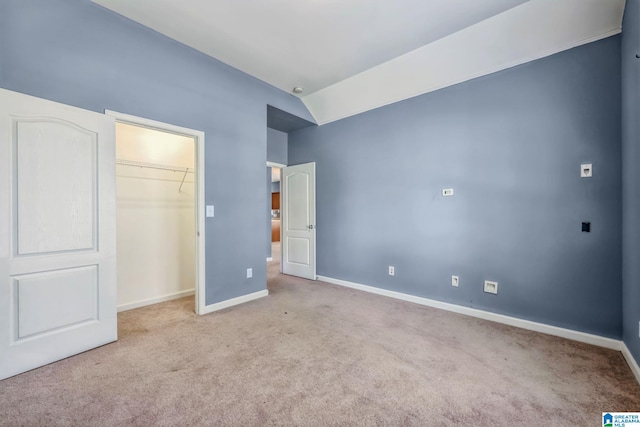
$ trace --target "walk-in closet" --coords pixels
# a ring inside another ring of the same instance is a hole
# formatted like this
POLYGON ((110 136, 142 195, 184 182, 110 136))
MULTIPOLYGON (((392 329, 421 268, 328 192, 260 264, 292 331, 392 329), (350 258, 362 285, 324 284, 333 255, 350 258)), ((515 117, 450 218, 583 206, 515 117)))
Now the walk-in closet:
POLYGON ((116 134, 117 245, 118 309, 121 311, 193 294, 196 282, 195 191, 195 142, 193 138, 125 123, 117 123, 116 134))

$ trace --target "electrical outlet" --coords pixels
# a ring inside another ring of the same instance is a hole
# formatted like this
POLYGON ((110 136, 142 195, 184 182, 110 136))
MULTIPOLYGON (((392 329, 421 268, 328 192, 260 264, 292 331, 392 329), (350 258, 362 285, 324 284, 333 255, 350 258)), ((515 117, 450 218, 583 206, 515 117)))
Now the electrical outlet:
POLYGON ((580 176, 584 178, 588 177, 592 177, 593 169, 592 164, 582 164, 581 167, 581 174, 580 176))
POLYGON ((451 286, 456 287, 460 286, 459 285, 459 277, 457 276, 451 276, 451 286))
POLYGON ((394 276, 395 274, 395 267, 393 266, 389 266, 388 268, 388 272, 389 276, 394 276))
POLYGON ((484 292, 493 294, 497 294, 498 292, 498 283, 496 282, 485 280, 484 283, 484 292))
POLYGON ((443 189, 442 192, 442 196, 452 196, 454 195, 454 191, 451 187, 450 189, 443 189))
POLYGON ((252 268, 247 268, 246 275, 247 278, 252 278, 252 268))

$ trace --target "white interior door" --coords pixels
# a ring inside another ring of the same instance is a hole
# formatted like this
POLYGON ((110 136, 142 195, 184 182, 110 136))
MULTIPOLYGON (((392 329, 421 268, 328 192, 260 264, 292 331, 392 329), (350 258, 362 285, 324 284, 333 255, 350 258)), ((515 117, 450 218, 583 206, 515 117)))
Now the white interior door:
POLYGON ((316 279, 316 254, 315 191, 315 162, 282 168, 281 193, 282 273, 314 280, 316 279))
POLYGON ((5 90, 0 89, 0 380, 116 340, 117 336, 115 254, 115 121, 112 117, 5 90))

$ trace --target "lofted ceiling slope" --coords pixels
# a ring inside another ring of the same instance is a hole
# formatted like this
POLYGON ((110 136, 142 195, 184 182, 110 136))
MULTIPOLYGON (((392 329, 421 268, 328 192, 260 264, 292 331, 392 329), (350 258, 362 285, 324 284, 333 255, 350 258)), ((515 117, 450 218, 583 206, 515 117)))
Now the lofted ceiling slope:
POLYGON ((620 32, 625 0, 331 0, 180 0, 91 0, 103 6, 196 49, 287 92, 297 86, 305 89, 299 95, 319 125, 561 51, 620 32))

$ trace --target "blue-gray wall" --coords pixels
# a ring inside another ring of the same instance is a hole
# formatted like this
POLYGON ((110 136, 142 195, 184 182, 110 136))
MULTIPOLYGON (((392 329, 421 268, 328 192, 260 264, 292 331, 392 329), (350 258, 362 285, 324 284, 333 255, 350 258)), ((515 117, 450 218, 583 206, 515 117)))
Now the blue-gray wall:
POLYGON ((315 161, 317 169, 317 274, 620 339, 621 335, 621 117, 620 36, 615 36, 500 72, 322 126, 289 133, 289 165, 315 161), (485 279, 499 281, 499 295, 483 293, 482 284, 485 279), (594 178, 579 178, 580 163, 594 163, 594 178), (581 221, 591 221, 592 233, 581 233, 581 221), (460 275, 460 288, 450 287, 451 275, 460 275), (454 197, 441 197, 442 188, 455 188, 454 197), (388 265, 396 266, 394 278, 387 275, 388 265))
POLYGON ((288 134, 271 128, 267 128, 267 161, 287 165, 288 159, 288 134))
POLYGON ((271 192, 274 193, 280 192, 280 183, 279 181, 277 182, 272 182, 271 187, 271 192))
POLYGON ((622 143, 623 163, 622 167, 623 207, 623 318, 624 341, 638 362, 640 362, 640 341, 638 337, 640 316, 640 155, 640 59, 635 57, 640 54, 640 0, 627 0, 623 24, 622 47, 622 143))
POLYGON ((209 57, 86 0, 1 0, 0 5, 0 87, 99 112, 109 109, 204 131, 206 136, 205 157, 205 203, 215 205, 216 218, 208 218, 206 225, 206 303, 210 304, 266 288, 265 241, 267 191, 265 184, 267 103, 309 120, 314 120, 298 99, 209 57), (253 268, 253 279, 245 279, 248 266, 253 268))

